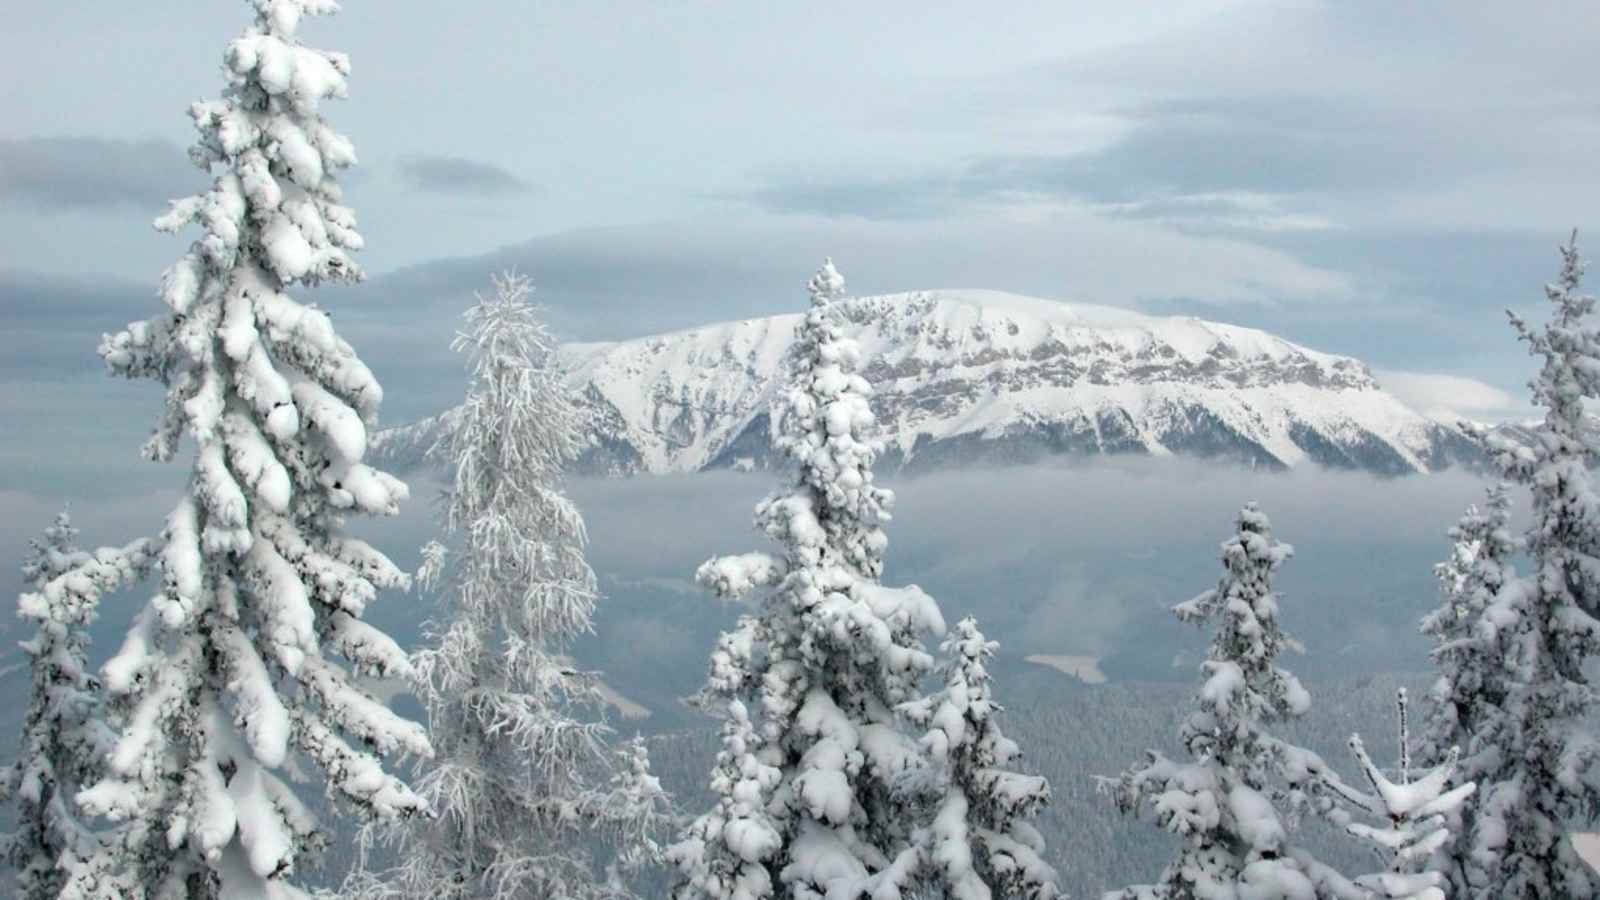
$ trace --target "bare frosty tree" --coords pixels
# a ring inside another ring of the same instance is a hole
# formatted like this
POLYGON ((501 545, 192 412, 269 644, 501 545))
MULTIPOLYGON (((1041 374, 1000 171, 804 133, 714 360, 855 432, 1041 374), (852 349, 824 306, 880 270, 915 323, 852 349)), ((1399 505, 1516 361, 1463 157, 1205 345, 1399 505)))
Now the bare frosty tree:
MULTIPOLYGON (((402 857, 394 871, 359 875, 349 885, 357 897, 389 897, 597 900, 630 896, 624 874, 656 856, 654 837, 665 813, 665 796, 650 770, 642 740, 609 748, 599 681, 574 667, 567 654, 574 639, 590 630, 597 597, 595 576, 584 558, 585 530, 580 512, 562 492, 562 466, 577 454, 577 416, 554 359, 554 342, 528 300, 528 279, 509 274, 495 279, 494 292, 466 313, 467 328, 453 346, 472 357, 469 396, 433 453, 454 470, 446 515, 447 530, 463 538, 439 621, 428 628, 429 646, 417 655, 416 690, 428 714, 437 757, 417 783, 437 819, 400 824, 388 834, 402 857), (591 850, 595 843, 611 846, 609 866, 591 850)), ((434 544, 424 551, 428 575, 447 571, 442 545, 434 544)))

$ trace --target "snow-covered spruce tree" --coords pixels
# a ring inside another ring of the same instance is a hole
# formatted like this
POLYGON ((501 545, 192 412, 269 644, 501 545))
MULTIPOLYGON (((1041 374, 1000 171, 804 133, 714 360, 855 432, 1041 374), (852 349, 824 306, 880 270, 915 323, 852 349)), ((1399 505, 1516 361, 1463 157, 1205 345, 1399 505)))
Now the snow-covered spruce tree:
POLYGON ((996 898, 1051 900, 1058 896, 1055 870, 1042 859, 1043 838, 1028 820, 1051 799, 1046 779, 1008 769, 1021 756, 1017 744, 1002 733, 996 716, 1002 708, 994 701, 986 661, 995 654, 999 644, 987 640, 972 617, 959 621, 943 644, 945 688, 937 693, 901 707, 911 721, 927 730, 922 742, 933 766, 932 819, 921 835, 929 881, 946 886, 942 895, 957 900, 990 900, 996 898))
POLYGON ((1485 436, 1483 440, 1508 480, 1530 488, 1532 524, 1523 542, 1534 568, 1530 576, 1509 580, 1494 596, 1474 628, 1494 666, 1506 675, 1500 714, 1474 724, 1465 754, 1481 748, 1483 758, 1475 761, 1478 791, 1463 813, 1469 829, 1457 848, 1455 863, 1464 872, 1470 898, 1588 897, 1600 892, 1600 879, 1577 855, 1566 832, 1575 821, 1592 818, 1600 804, 1594 769, 1600 746, 1583 722, 1595 707, 1595 690, 1585 673, 1585 664, 1600 652, 1600 504, 1590 471, 1598 456, 1585 431, 1585 401, 1600 398, 1600 334, 1591 321, 1595 299, 1580 292, 1584 267, 1574 238, 1561 248, 1562 268, 1556 282, 1545 287, 1554 317, 1538 328, 1511 314, 1512 326, 1543 367, 1531 383, 1533 403, 1546 411, 1529 447, 1485 436))
POLYGON ((148 571, 152 560, 150 541, 140 540, 122 548, 103 548, 91 554, 75 546, 77 531, 64 511, 33 546, 21 569, 34 590, 19 597, 19 616, 36 624, 36 633, 20 646, 30 659, 31 690, 16 761, 0 774, 0 798, 17 802, 17 829, 5 837, 5 857, 16 873, 18 896, 27 900, 48 900, 135 895, 137 884, 116 869, 114 857, 106 852, 98 825, 80 815, 73 797, 79 788, 97 778, 115 737, 106 723, 100 687, 87 665, 88 625, 95 617, 99 597, 139 581, 148 571))
POLYGON ((1359 735, 1352 735, 1349 743, 1371 792, 1352 787, 1322 767, 1320 760, 1310 756, 1309 767, 1334 804, 1327 812, 1329 818, 1349 834, 1371 845, 1389 861, 1385 872, 1357 877, 1354 884, 1375 900, 1445 900, 1450 883, 1444 873, 1430 867, 1453 838, 1451 822, 1459 821, 1459 810, 1475 791, 1473 782, 1456 783, 1457 752, 1451 751, 1441 763, 1412 776, 1407 692, 1402 687, 1397 696, 1399 764, 1393 780, 1371 759, 1359 735))
POLYGON ((1130 887, 1105 897, 1129 900, 1189 900, 1193 898, 1246 898, 1266 900, 1361 896, 1355 888, 1292 843, 1286 812, 1303 776, 1305 753, 1278 740, 1267 730, 1269 724, 1303 715, 1311 705, 1309 695, 1294 676, 1277 665, 1277 656, 1291 642, 1278 623, 1278 596, 1273 588, 1274 572, 1294 551, 1273 538, 1268 518, 1252 502, 1239 513, 1236 534, 1221 546, 1224 574, 1218 586, 1173 609, 1182 621, 1216 623, 1196 708, 1183 723, 1181 737, 1193 761, 1176 761, 1150 750, 1146 764, 1125 772, 1112 791, 1119 808, 1129 814, 1147 805, 1159 825, 1183 839, 1179 855, 1155 884, 1130 887))
MULTIPOLYGON (((1441 586, 1441 605, 1422 620, 1422 630, 1438 642, 1432 654, 1439 675, 1429 692, 1424 728, 1416 749, 1417 762, 1425 768, 1441 766, 1458 757, 1451 784, 1481 782, 1496 775, 1506 762, 1504 748, 1514 742, 1515 729, 1505 706, 1510 675, 1505 666, 1500 641, 1487 630, 1482 618, 1505 586, 1516 578, 1510 561, 1520 545, 1509 526, 1509 485, 1501 484, 1489 489, 1484 508, 1470 507, 1449 533, 1452 544, 1449 558, 1434 567, 1441 586)), ((1471 897, 1460 848, 1451 843, 1442 847, 1431 865, 1449 878, 1451 896, 1471 897)), ((1476 806, 1471 798, 1449 817, 1449 828, 1459 839, 1474 832, 1472 817, 1476 806)))
POLYGON ((581 514, 561 489, 563 467, 579 450, 576 412, 554 359, 554 342, 528 300, 529 280, 510 274, 495 279, 494 293, 469 310, 454 349, 471 355, 471 383, 464 405, 432 454, 455 472, 446 512, 446 529, 463 537, 440 618, 425 629, 429 645, 416 656, 416 693, 427 710, 437 756, 416 783, 438 820, 402 822, 389 831, 401 859, 393 872, 352 881, 355 896, 395 896, 455 900, 593 900, 629 896, 622 870, 655 859, 655 833, 664 825, 665 795, 651 774, 642 741, 609 749, 602 714, 605 703, 597 679, 574 670, 566 654, 575 638, 589 631, 597 596, 595 576, 584 558, 585 531, 581 514), (613 846, 615 866, 607 872, 591 848, 599 842, 613 846))
POLYGON ((346 95, 347 57, 302 46, 296 32, 304 16, 335 12, 333 0, 251 0, 256 21, 225 50, 223 96, 190 108, 200 138, 189 153, 199 167, 217 173, 210 189, 175 202, 155 226, 169 232, 196 223, 204 233, 162 279, 163 313, 103 339, 100 353, 114 374, 164 383, 167 401, 145 453, 159 462, 173 459, 185 434, 196 444, 189 487, 167 518, 157 562, 161 585, 102 674, 123 725, 101 780, 78 795, 86 811, 133 823, 123 834, 125 860, 155 897, 299 897, 289 880, 297 864, 326 840, 280 772, 305 768, 290 753, 302 753, 325 777, 330 797, 380 819, 423 811, 422 798, 382 768, 382 755, 431 753, 423 728, 399 717, 355 684, 355 675, 409 676, 411 663, 393 640, 360 619, 381 588, 404 588, 410 579, 372 546, 341 534, 347 514, 395 514, 407 487, 361 462, 383 391, 325 313, 284 293, 289 286, 361 280, 350 253, 363 246, 333 174, 356 161, 352 146, 318 115, 321 101, 346 95))
POLYGON ((889 588, 880 584, 891 494, 874 484, 871 466, 881 447, 869 435, 874 425, 868 384, 855 370, 858 350, 841 336, 836 316, 844 281, 829 261, 810 281, 811 306, 796 337, 793 381, 774 404, 775 443, 798 467, 793 484, 758 504, 755 524, 784 548, 781 557, 756 553, 710 560, 696 573, 699 580, 727 598, 765 587, 757 609, 721 638, 711 661, 705 702, 728 712, 723 749, 711 778, 718 804, 693 822, 667 854, 679 871, 676 898, 820 900, 825 897, 908 898, 923 866, 912 835, 918 820, 915 800, 896 788, 904 773, 922 766, 920 749, 897 718, 896 706, 919 699, 918 682, 934 663, 921 644, 922 636, 944 632, 937 605, 917 587, 889 588))

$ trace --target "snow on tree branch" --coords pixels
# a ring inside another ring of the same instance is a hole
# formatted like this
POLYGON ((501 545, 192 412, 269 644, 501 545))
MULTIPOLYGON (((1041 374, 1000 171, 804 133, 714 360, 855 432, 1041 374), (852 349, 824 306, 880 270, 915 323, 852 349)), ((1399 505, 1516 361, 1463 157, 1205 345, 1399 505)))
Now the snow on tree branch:
POLYGON ((926 730, 921 742, 935 773, 927 789, 934 816, 919 836, 925 865, 936 873, 929 879, 943 882, 953 900, 989 900, 993 897, 1050 900, 1058 896, 1057 873, 1044 859, 1043 837, 1029 820, 1050 802, 1051 790, 1044 778, 1014 770, 1022 754, 1017 744, 1001 732, 997 716, 1003 710, 994 700, 986 661, 994 656, 999 644, 987 640, 972 617, 961 620, 943 642, 945 688, 935 695, 901 706, 908 719, 926 730))
POLYGON ((1600 648, 1600 505, 1591 470, 1600 457, 1585 424, 1585 404, 1600 398, 1600 330, 1593 324, 1594 298, 1581 292, 1584 267, 1574 235, 1561 249, 1558 279, 1544 288, 1552 316, 1540 326, 1510 314, 1513 330, 1542 366, 1531 383, 1533 402, 1545 411, 1530 446, 1484 441, 1507 482, 1527 488, 1531 496, 1532 525, 1520 539, 1509 533, 1507 487, 1492 490, 1485 511, 1470 510, 1454 531, 1452 556, 1439 570, 1445 593, 1442 606, 1423 623, 1439 642, 1434 655, 1440 672, 1422 750, 1423 764, 1441 764, 1454 746, 1460 749, 1460 778, 1478 785, 1458 814, 1461 839, 1443 862, 1456 895, 1474 897, 1527 896, 1589 896, 1600 890, 1600 881, 1574 850, 1567 832, 1572 821, 1592 821, 1600 803, 1595 767, 1600 748, 1584 724, 1595 707, 1595 691, 1586 672, 1600 648), (1519 577, 1507 560, 1520 549, 1532 560, 1532 572, 1519 577))
POLYGON ((99 777, 115 737, 108 723, 100 683, 88 670, 88 624, 95 619, 101 596, 131 586, 146 577, 154 562, 151 542, 142 539, 122 548, 103 548, 90 554, 75 546, 77 531, 64 511, 33 545, 21 571, 36 589, 19 597, 19 616, 37 625, 34 636, 20 645, 30 662, 31 690, 16 761, 0 774, 0 800, 15 800, 18 814, 17 828, 3 839, 6 860, 17 873, 17 888, 23 900, 136 895, 138 880, 117 863, 115 847, 120 834, 81 815, 73 799, 78 788, 99 777))
POLYGON ((154 224, 168 233, 196 225, 201 235, 164 275, 159 295, 166 311, 102 339, 100 353, 113 374, 162 382, 167 399, 145 453, 156 461, 175 458, 185 437, 196 447, 189 490, 168 517, 155 560, 160 587, 105 670, 105 685, 122 728, 101 777, 78 796, 84 810, 126 821, 119 860, 152 895, 182 889, 187 897, 300 894, 289 883, 298 866, 321 847, 325 838, 281 776, 290 754, 299 751, 319 766, 330 794, 369 817, 409 816, 424 811, 424 799, 382 769, 382 754, 432 752, 420 727, 400 719, 356 685, 355 672, 405 672, 406 662, 390 639, 358 620, 382 590, 406 586, 408 578, 375 548, 340 533, 347 514, 393 515, 408 493, 404 483, 362 462, 384 392, 324 310, 289 295, 289 288, 362 280, 352 254, 364 246, 336 177, 356 161, 352 145, 321 116, 323 101, 347 96, 348 57, 304 46, 298 37, 303 18, 338 11, 330 0, 252 0, 256 20, 223 54, 223 94, 189 109, 198 136, 190 158, 213 178, 209 189, 178 200, 154 224))
MULTIPOLYGON (((710 779, 717 805, 694 820, 667 853, 680 877, 673 896, 679 900, 849 897, 912 898, 927 890, 972 899, 1017 883, 1041 897, 1053 895, 1053 874, 1038 858, 1039 838, 1022 819, 1048 795, 1042 784, 1001 773, 1012 744, 978 726, 979 743, 944 760, 933 776, 927 751, 908 733, 900 709, 914 716, 930 710, 918 684, 934 664, 921 639, 945 633, 938 605, 917 587, 885 588, 881 578, 892 493, 875 485, 871 466, 879 453, 869 384, 857 371, 859 350, 842 336, 836 306, 845 282, 829 260, 808 282, 811 305, 798 332, 792 379, 773 404, 774 443, 795 465, 794 481, 756 506, 756 525, 782 548, 782 554, 751 553, 715 558, 698 569, 697 580, 723 597, 756 596, 756 609, 718 640, 701 704, 724 715, 723 745, 710 779), (1025 784, 1034 792, 1025 797, 1006 793, 1025 784), (960 859, 961 848, 979 860, 960 859)), ((962 689, 952 687, 942 700, 955 709, 962 689)), ((960 669, 976 680, 979 669, 960 669)))
POLYGON ((1277 656, 1291 642, 1278 621, 1279 597, 1272 584, 1276 570, 1292 556, 1292 547, 1273 538, 1269 519, 1251 502, 1238 515, 1236 533, 1222 545, 1223 576, 1217 587, 1173 608, 1179 620, 1214 626, 1213 637, 1194 711, 1185 719, 1180 736, 1193 761, 1177 761, 1151 750, 1144 765, 1127 770, 1110 791, 1124 814, 1148 808, 1159 826, 1181 837, 1179 855, 1154 884, 1138 885, 1105 895, 1108 900, 1185 900, 1192 897, 1250 897, 1259 900, 1367 900, 1367 893, 1293 843, 1293 814, 1303 803, 1309 768, 1324 769, 1315 755, 1280 740, 1268 731, 1269 724, 1302 716, 1309 710, 1310 696, 1291 673, 1277 666, 1277 656))

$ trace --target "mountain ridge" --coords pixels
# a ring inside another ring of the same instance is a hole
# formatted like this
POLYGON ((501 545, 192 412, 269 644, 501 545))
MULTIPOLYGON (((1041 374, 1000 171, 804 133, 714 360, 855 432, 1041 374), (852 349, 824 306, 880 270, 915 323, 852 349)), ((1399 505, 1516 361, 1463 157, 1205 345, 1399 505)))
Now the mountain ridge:
MULTIPOLYGON (((1475 445, 1458 430, 1421 415, 1382 389, 1367 366, 1354 358, 1316 351, 1256 329, 1186 317, 1157 317, 1117 308, 1047 300, 988 290, 941 290, 846 298, 836 304, 843 328, 861 349, 860 369, 872 384, 887 468, 916 470, 963 463, 1031 462, 1054 456, 1126 453, 1219 458, 1270 470, 1310 464, 1398 475, 1480 461, 1475 445)), ((568 344, 559 353, 585 419, 585 446, 578 471, 622 476, 770 466, 767 407, 783 379, 799 313, 710 324, 626 341, 568 344)), ((375 434, 373 451, 378 462, 400 468, 418 464, 449 414, 375 434)))

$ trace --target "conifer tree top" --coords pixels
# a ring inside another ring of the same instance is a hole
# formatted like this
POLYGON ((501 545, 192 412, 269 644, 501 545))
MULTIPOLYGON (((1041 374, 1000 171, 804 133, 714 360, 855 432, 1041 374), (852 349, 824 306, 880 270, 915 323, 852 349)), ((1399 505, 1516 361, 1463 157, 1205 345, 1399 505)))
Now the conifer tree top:
POLYGON ((1277 657, 1291 641, 1278 622, 1279 603, 1272 582, 1277 569, 1293 555, 1293 547, 1273 538, 1270 519, 1252 501, 1237 514, 1235 534, 1220 546, 1224 573, 1217 587, 1173 608, 1179 619, 1194 622, 1213 620, 1217 623, 1205 669, 1209 675, 1201 694, 1202 710, 1191 720, 1186 734, 1206 744, 1221 722, 1241 729, 1246 722, 1298 716, 1309 707, 1309 696, 1294 676, 1276 666, 1277 657))
POLYGON ((843 296, 845 281, 834 265, 831 257, 826 257, 822 266, 811 278, 808 283, 808 292, 813 306, 834 301, 843 296))
POLYGON ((758 510, 758 521, 775 539, 791 545, 802 563, 848 564, 865 577, 874 578, 881 574, 887 539, 880 526, 889 520, 893 493, 874 484, 872 466, 882 447, 872 433, 876 421, 870 406, 871 385, 856 372, 860 348, 842 336, 833 303, 843 296, 844 280, 829 258, 807 283, 811 304, 797 336, 794 379, 775 404, 776 446, 799 465, 797 491, 785 497, 775 497, 758 510))
POLYGON ((1268 730, 1272 721, 1305 713, 1311 698, 1293 675, 1275 664, 1279 653, 1289 642, 1278 624, 1278 596, 1272 587, 1275 570, 1292 555, 1292 547, 1274 540, 1267 516, 1252 502, 1239 512, 1234 535, 1222 544, 1223 575, 1217 587, 1173 608, 1180 620, 1212 623, 1214 634, 1195 708, 1182 724, 1181 737, 1193 761, 1181 762, 1149 750, 1147 763, 1124 773, 1113 794, 1124 813, 1147 805, 1160 825, 1183 839, 1178 856, 1155 885, 1136 885, 1106 897, 1122 900, 1187 900, 1199 897, 1250 897, 1265 900, 1353 900, 1362 894, 1336 892, 1345 881, 1296 844, 1288 793, 1321 763, 1314 756, 1277 738, 1268 730))
POLYGON ((839 334, 836 303, 844 281, 829 261, 807 282, 811 305, 798 332, 791 381, 774 403, 775 444, 797 464, 796 480, 757 506, 756 524, 784 548, 781 556, 755 553, 715 558, 700 566, 696 580, 727 597, 769 587, 756 610, 719 638, 703 699, 729 714, 712 783, 718 804, 692 822, 668 854, 682 877, 674 896, 684 900, 763 900, 777 896, 905 896, 920 871, 914 798, 894 785, 924 752, 903 730, 895 707, 920 699, 920 682, 934 661, 921 644, 922 636, 943 634, 945 625, 935 601, 915 586, 895 588, 880 584, 890 493, 874 484, 871 467, 878 452, 868 382, 856 371, 858 349, 839 334))

